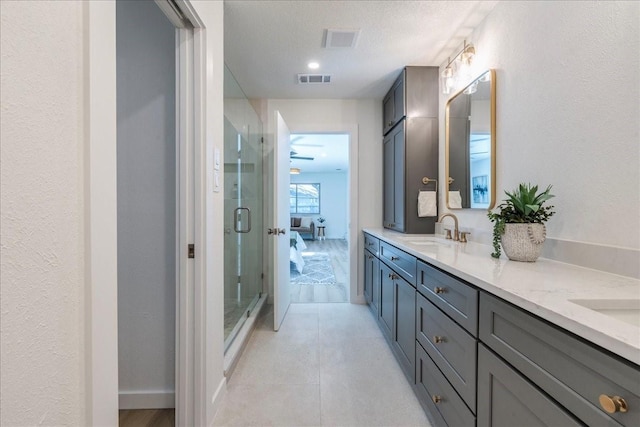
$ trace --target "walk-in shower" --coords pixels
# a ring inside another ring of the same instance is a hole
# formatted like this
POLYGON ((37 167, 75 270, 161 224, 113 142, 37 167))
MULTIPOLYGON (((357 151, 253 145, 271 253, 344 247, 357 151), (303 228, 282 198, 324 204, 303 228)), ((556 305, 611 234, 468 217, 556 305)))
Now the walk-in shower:
POLYGON ((229 69, 225 65, 224 86, 224 234, 224 328, 225 350, 227 349, 255 306, 262 292, 263 240, 263 148, 262 139, 263 127, 262 123, 229 69))

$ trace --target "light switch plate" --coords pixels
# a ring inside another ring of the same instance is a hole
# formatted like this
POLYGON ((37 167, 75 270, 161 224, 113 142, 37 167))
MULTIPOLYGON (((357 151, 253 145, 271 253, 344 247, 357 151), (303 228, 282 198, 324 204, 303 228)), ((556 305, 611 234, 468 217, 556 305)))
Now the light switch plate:
POLYGON ((219 148, 215 147, 214 150, 214 170, 219 171, 220 169, 220 161, 221 163, 220 154, 221 154, 219 148))
POLYGON ((213 191, 217 193, 220 192, 220 180, 219 171, 215 170, 214 173, 213 177, 214 181, 214 186, 213 191))

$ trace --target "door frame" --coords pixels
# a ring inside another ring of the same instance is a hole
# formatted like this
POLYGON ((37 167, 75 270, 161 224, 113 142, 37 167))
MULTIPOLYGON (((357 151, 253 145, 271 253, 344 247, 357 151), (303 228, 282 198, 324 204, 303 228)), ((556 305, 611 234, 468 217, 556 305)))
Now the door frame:
MULTIPOLYGON (((83 13, 86 24, 84 49, 85 95, 84 99, 86 148, 84 153, 85 249, 84 364, 86 425, 118 425, 118 381, 117 226, 117 159, 116 152, 117 130, 116 76, 116 0, 83 3, 83 13)), ((179 254, 182 260, 187 249, 181 240, 191 237, 198 251, 180 290, 182 296, 176 303, 176 422, 180 425, 205 425, 207 416, 206 387, 206 320, 205 316, 206 292, 205 230, 206 178, 204 91, 206 71, 206 50, 204 25, 188 0, 178 0, 182 10, 196 28, 190 30, 180 29, 177 43, 184 42, 193 47, 191 58, 185 57, 187 66, 181 70, 177 85, 192 90, 191 96, 183 97, 182 91, 178 94, 182 112, 188 117, 188 129, 181 129, 181 136, 193 142, 185 154, 194 157, 192 163, 179 178, 183 179, 185 173, 190 174, 193 183, 192 200, 187 202, 193 211, 186 215, 181 206, 179 215, 184 218, 178 226, 193 233, 180 234, 179 254), (192 81, 184 80, 185 73, 192 77, 192 81), (193 333, 184 335, 189 329, 193 333)), ((185 54, 185 49, 180 48, 181 55, 185 54)))
POLYGON ((364 289, 359 289, 358 264, 359 257, 358 248, 359 225, 358 214, 359 209, 358 190, 358 124, 346 124, 330 125, 296 124, 291 126, 290 130, 290 134, 348 134, 349 142, 348 200, 348 212, 349 222, 347 226, 349 239, 348 240, 349 274, 349 303, 365 304, 364 289))

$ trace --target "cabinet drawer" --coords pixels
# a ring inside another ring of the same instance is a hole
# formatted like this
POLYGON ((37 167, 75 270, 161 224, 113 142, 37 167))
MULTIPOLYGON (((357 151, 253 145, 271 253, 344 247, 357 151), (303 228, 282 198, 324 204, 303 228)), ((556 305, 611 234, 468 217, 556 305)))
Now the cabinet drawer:
POLYGON ((416 258, 384 242, 380 242, 380 258, 396 272, 414 287, 416 286, 416 258))
POLYGON ((487 345, 573 414, 588 425, 601 426, 640 426, 640 367, 623 361, 524 311, 483 292, 480 297, 480 339, 487 345), (601 408, 598 397, 603 394, 610 396, 620 396, 627 402, 628 412, 609 414, 601 408))
POLYGON ((431 413, 435 415, 436 420, 443 419, 447 426, 475 426, 475 417, 466 406, 462 399, 458 395, 439 370, 419 343, 416 343, 416 387, 417 393, 423 405, 427 407, 431 413))
POLYGON ((463 329, 444 314, 419 293, 416 300, 416 338, 445 376, 454 387, 472 411, 476 412, 476 366, 477 344, 476 339, 470 335, 463 329))
POLYGON ((364 238, 365 248, 377 257, 379 256, 379 239, 376 238, 366 233, 364 233, 364 238))
POLYGON ((421 261, 417 261, 417 290, 425 296, 434 304, 474 336, 477 336, 478 306, 478 291, 474 288, 448 274, 441 271, 421 261))
POLYGON ((525 426, 531 427, 558 426, 566 427, 582 425, 560 406, 487 349, 480 343, 478 351, 478 427, 502 427, 525 426))

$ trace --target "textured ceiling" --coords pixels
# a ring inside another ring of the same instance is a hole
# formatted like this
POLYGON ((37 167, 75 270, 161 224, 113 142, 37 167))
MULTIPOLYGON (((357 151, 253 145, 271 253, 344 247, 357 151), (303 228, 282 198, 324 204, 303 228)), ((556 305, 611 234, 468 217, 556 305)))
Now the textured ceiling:
POLYGON ((440 65, 461 45, 463 40, 490 11, 497 1, 232 1, 226 0, 225 5, 225 62, 249 98, 382 98, 403 66, 408 65, 440 65), (324 29, 361 29, 356 49, 323 49, 324 29), (311 73, 332 74, 332 83, 327 85, 297 85, 297 73, 311 73), (314 71, 307 69, 307 63, 313 60, 320 63, 320 68, 314 71))

